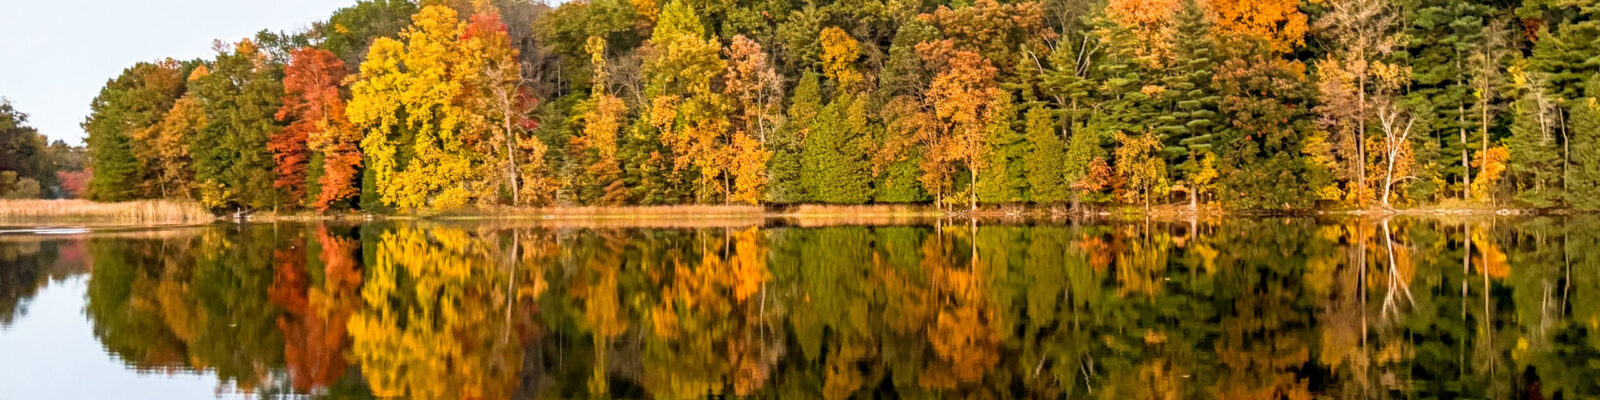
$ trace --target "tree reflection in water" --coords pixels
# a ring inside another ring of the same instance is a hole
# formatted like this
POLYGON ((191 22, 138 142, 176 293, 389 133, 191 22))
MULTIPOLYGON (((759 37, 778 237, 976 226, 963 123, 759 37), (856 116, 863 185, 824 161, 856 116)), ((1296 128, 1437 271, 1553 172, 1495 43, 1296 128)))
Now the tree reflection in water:
MULTIPOLYGON (((1443 220, 1398 217, 1390 219, 1241 219, 1060 225, 996 225, 947 220, 926 225, 648 229, 428 222, 336 226, 278 225, 218 226, 183 235, 90 237, 89 314, 100 342, 132 368, 147 371, 210 370, 226 385, 257 394, 298 393, 330 398, 687 398, 721 396, 776 398, 947 397, 977 398, 1256 399, 1435 397, 1502 398, 1600 396, 1600 244, 1600 220, 1594 217, 1443 220)), ((0 241, 0 256, 26 266, 59 256, 58 246, 0 241)), ((3 281, 7 304, 23 303, 40 278, 3 281)), ((7 276, 36 276, 40 273, 11 269, 7 276)))

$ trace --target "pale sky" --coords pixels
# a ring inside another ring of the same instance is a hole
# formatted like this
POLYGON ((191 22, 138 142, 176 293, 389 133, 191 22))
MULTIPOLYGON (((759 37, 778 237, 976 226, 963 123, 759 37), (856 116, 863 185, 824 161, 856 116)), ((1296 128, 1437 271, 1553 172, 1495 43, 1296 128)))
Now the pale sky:
POLYGON ((251 36, 262 28, 276 31, 305 29, 329 16, 335 10, 354 4, 356 0, 0 0, 0 97, 8 98, 16 109, 30 115, 28 123, 53 140, 62 139, 71 144, 81 144, 85 135, 79 125, 89 112, 89 105, 105 82, 136 62, 172 57, 181 60, 212 57, 211 44, 215 39, 234 41, 251 36))

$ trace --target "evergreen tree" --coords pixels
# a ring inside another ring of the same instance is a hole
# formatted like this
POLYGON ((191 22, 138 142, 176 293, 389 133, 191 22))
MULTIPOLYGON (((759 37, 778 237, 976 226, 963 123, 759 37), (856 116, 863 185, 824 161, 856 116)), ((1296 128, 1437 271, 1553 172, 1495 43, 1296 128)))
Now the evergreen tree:
POLYGON ((1574 101, 1570 111, 1571 119, 1571 144, 1572 164, 1569 168, 1567 189, 1569 202, 1573 207, 1588 210, 1600 210, 1600 101, 1596 101, 1600 94, 1600 74, 1588 79, 1584 93, 1587 96, 1574 101))
POLYGON ((1510 136, 1505 139, 1510 152, 1508 175, 1517 190, 1516 199, 1534 207, 1549 207, 1561 202, 1561 186, 1560 179, 1562 163, 1558 134, 1556 106, 1551 95, 1545 92, 1543 76, 1537 73, 1527 73, 1518 79, 1524 82, 1521 96, 1512 107, 1513 115, 1510 136))
POLYGON ((1096 193, 1099 189, 1090 189, 1091 186, 1097 186, 1092 181, 1092 167, 1097 159, 1103 162, 1102 153, 1102 133, 1105 129, 1097 120, 1074 127, 1066 152, 1062 169, 1065 176, 1064 183, 1072 189, 1071 200, 1075 209, 1081 201, 1090 201, 1097 202, 1103 199, 1096 193))
POLYGON ((918 203, 932 201, 931 197, 923 188, 917 180, 920 173, 919 165, 922 161, 922 154, 918 153, 909 155, 903 159, 890 162, 880 174, 880 178, 876 181, 874 201, 882 203, 918 203))
POLYGON ((785 125, 770 138, 768 143, 774 153, 769 162, 768 170, 770 181, 768 198, 772 203, 787 204, 808 201, 807 186, 803 182, 802 153, 807 134, 821 109, 820 76, 813 72, 807 72, 794 90, 785 125))
POLYGON ((230 51, 219 54, 209 69, 209 73, 192 81, 191 89, 202 102, 208 124, 192 138, 190 143, 195 170, 195 178, 200 187, 202 203, 213 208, 236 206, 255 208, 271 208, 288 205, 274 186, 274 161, 267 144, 271 135, 283 128, 274 116, 281 104, 282 86, 282 67, 272 62, 251 40, 243 40, 230 51))
POLYGON ((1015 111, 1009 100, 1003 99, 999 102, 1005 105, 994 109, 992 119, 987 123, 985 139, 986 167, 980 170, 976 187, 979 202, 987 203, 1012 203, 1025 201, 1028 181, 1025 157, 1029 151, 1029 143, 1013 127, 1015 111))
MULTIPOLYGON (((1487 23, 1495 12, 1494 6, 1473 1, 1429 0, 1409 0, 1399 4, 1412 12, 1404 13, 1403 29, 1408 40, 1403 44, 1413 72, 1408 98, 1410 103, 1417 106, 1419 119, 1416 135, 1423 139, 1416 161, 1426 167, 1420 172, 1436 174, 1437 178, 1451 187, 1450 194, 1465 198, 1467 182, 1470 178, 1470 153, 1479 146, 1468 137, 1476 133, 1479 123, 1477 115, 1472 112, 1476 101, 1471 75, 1472 63, 1470 59, 1476 47, 1486 40, 1487 23), (1426 156, 1430 151, 1436 155, 1426 156)), ((1414 183, 1412 190, 1419 189, 1414 183)))
POLYGON ((1029 148, 1024 160, 1030 198, 1034 203, 1045 204, 1066 202, 1072 199, 1071 186, 1066 172, 1067 164, 1067 145, 1058 135, 1057 124, 1050 111, 1042 107, 1033 107, 1025 114, 1026 136, 1029 148))
POLYGON ((1163 143, 1163 154, 1169 166, 1179 168, 1196 163, 1194 156, 1211 149, 1215 138, 1213 131, 1222 124, 1216 111, 1220 98, 1215 92, 1211 82, 1215 64, 1215 44, 1203 9, 1193 1, 1188 1, 1179 16, 1178 37, 1174 50, 1174 60, 1159 83, 1162 91, 1151 99, 1157 103, 1152 130, 1163 143))
POLYGON ((836 204, 858 204, 867 202, 871 196, 870 162, 866 146, 870 137, 865 98, 842 93, 819 112, 805 138, 802 153, 802 168, 805 172, 801 178, 812 201, 836 204))

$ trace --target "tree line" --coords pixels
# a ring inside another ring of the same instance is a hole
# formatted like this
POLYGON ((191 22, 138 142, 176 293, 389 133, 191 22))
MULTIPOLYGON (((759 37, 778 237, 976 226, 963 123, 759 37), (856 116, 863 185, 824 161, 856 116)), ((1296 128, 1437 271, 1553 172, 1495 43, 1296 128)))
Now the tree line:
POLYGON ((74 197, 84 192, 89 178, 84 169, 86 155, 83 147, 70 145, 60 140, 52 142, 27 123, 29 115, 19 110, 7 99, 0 98, 0 198, 6 199, 74 197))
POLYGON ((189 197, 215 209, 359 209, 377 212, 433 211, 475 206, 862 203, 919 203, 971 208, 986 204, 1100 205, 1209 204, 1231 209, 1392 208, 1456 201, 1537 208, 1600 209, 1600 7, 1595 1, 1283 0, 792 1, 640 0, 571 1, 554 8, 521 0, 362 0, 301 32, 264 32, 237 42, 217 42, 215 59, 141 62, 106 83, 84 124, 93 173, 87 195, 96 200, 189 197))

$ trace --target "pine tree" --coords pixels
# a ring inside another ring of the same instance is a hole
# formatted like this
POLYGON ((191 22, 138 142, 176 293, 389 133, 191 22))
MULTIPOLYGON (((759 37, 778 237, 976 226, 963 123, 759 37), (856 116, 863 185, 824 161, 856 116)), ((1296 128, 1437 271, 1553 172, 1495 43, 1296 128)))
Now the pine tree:
POLYGON ((1097 202, 1102 199, 1097 193, 1099 189, 1090 189, 1095 185, 1091 178, 1093 172, 1091 168, 1099 158, 1103 163, 1102 153, 1102 132, 1106 129, 1095 121, 1073 127, 1071 137, 1064 157, 1063 172, 1065 176, 1065 184, 1072 189, 1071 199, 1075 210, 1082 201, 1089 201, 1097 202))
POLYGON ((1013 127, 1015 110, 1006 94, 996 103, 1005 105, 994 108, 991 120, 987 124, 985 137, 986 167, 980 171, 976 188, 980 202, 989 203, 1012 203, 1026 201, 1027 174, 1024 158, 1029 153, 1029 143, 1013 127))
POLYGON ((1560 147, 1558 141, 1556 108, 1553 96, 1545 91, 1544 75, 1536 72, 1526 72, 1515 76, 1522 94, 1512 107, 1513 117, 1509 136, 1505 140, 1510 152, 1508 174, 1516 189, 1516 199, 1534 207, 1551 207, 1561 201, 1561 186, 1560 179, 1562 163, 1560 147))
POLYGON ((870 162, 868 158, 866 144, 870 136, 866 111, 867 103, 865 98, 842 93, 820 111, 805 138, 802 153, 802 165, 805 172, 802 177, 812 201, 835 204, 858 204, 867 202, 871 196, 870 162))
POLYGON ((1212 85, 1212 77, 1215 67, 1216 47, 1203 8, 1190 0, 1179 15, 1178 36, 1183 39, 1176 41, 1174 48, 1174 60, 1159 83, 1163 90, 1152 99, 1156 103, 1152 130, 1164 145, 1162 153, 1175 176, 1186 182, 1191 179, 1177 173, 1196 169, 1198 155, 1210 151, 1216 138, 1214 132, 1222 123, 1217 112, 1219 98, 1212 85))
POLYGON ((194 160, 196 181, 200 184, 202 203, 212 208, 243 207, 262 209, 290 205, 274 186, 274 161, 267 145, 271 135, 283 128, 275 117, 283 95, 281 66, 268 62, 265 54, 251 41, 245 40, 238 43, 230 52, 219 53, 208 74, 192 82, 191 87, 203 104, 208 125, 193 138, 190 144, 194 160))
POLYGON ((1408 94, 1409 102, 1431 112, 1418 114, 1427 125, 1419 124, 1417 133, 1424 141, 1417 162, 1435 166, 1427 169, 1452 188, 1446 193, 1465 198, 1470 174, 1470 152, 1479 146, 1468 138, 1476 133, 1479 122, 1472 110, 1476 101, 1470 74, 1474 47, 1486 40, 1487 23, 1495 11, 1493 6, 1472 1, 1430 0, 1410 0, 1411 4, 1402 4, 1403 9, 1414 10, 1404 14, 1403 28, 1409 41, 1403 44, 1410 59, 1408 63, 1413 69, 1413 80, 1408 94), (1421 157, 1425 150, 1436 147, 1438 152, 1435 157, 1421 157))
POLYGON ((1588 79, 1584 93, 1587 96, 1574 101, 1570 111, 1571 119, 1571 140, 1572 162, 1568 174, 1568 198, 1571 205, 1577 209, 1594 210, 1600 209, 1600 101, 1596 101, 1600 94, 1600 74, 1588 79))
POLYGON ((1073 198, 1067 172, 1067 145, 1058 135, 1059 130, 1050 110, 1040 107, 1033 107, 1025 114, 1026 138, 1030 148, 1024 157, 1024 161, 1031 202, 1039 204, 1047 204, 1067 202, 1073 198))
POLYGON ((787 111, 787 123, 769 139, 769 146, 775 152, 769 162, 768 173, 770 177, 768 200, 778 204, 787 204, 803 202, 810 200, 803 182, 802 153, 807 134, 821 109, 820 76, 813 72, 807 72, 794 90, 790 106, 787 111))

